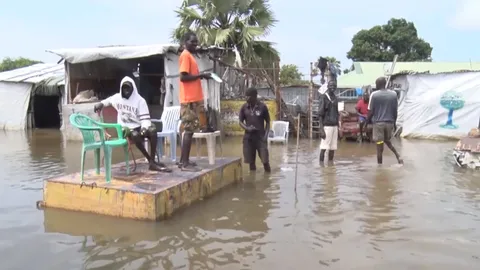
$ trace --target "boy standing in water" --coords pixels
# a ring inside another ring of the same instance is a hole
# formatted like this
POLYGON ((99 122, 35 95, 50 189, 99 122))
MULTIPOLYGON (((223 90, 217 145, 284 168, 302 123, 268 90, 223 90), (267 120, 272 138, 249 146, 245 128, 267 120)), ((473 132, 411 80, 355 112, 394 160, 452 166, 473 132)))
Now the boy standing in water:
POLYGON ((325 155, 326 151, 328 150, 328 161, 332 162, 334 158, 334 153, 337 149, 338 137, 339 115, 338 106, 338 99, 335 94, 336 86, 336 82, 333 80, 327 82, 327 90, 325 94, 321 94, 319 98, 319 114, 320 136, 321 140, 320 147, 320 155, 319 159, 320 163, 324 163, 325 155))

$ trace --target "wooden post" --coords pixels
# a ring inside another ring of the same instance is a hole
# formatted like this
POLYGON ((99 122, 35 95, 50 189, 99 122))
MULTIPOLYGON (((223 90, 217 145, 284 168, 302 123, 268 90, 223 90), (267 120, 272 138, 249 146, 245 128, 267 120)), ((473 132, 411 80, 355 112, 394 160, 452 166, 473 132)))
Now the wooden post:
POLYGON ((313 116, 312 112, 313 98, 313 88, 314 90, 313 83, 313 62, 310 62, 310 75, 309 73, 310 79, 309 89, 308 104, 308 111, 307 115, 308 119, 308 127, 309 131, 308 135, 310 139, 313 138, 313 116))

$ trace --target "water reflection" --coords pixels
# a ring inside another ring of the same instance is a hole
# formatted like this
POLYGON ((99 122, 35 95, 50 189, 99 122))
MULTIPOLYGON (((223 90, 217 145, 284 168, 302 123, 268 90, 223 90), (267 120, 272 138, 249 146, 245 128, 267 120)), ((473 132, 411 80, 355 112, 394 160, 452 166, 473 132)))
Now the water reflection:
POLYGON ((360 229, 362 233, 365 233, 379 236, 389 231, 401 229, 401 227, 396 227, 393 223, 397 218, 396 213, 397 207, 395 197, 400 194, 396 187, 395 182, 397 178, 395 176, 396 172, 389 168, 378 168, 373 170, 373 177, 372 186, 367 196, 368 199, 366 212, 365 213, 365 217, 359 219, 365 223, 360 229))
MULTIPOLYGON (((335 166, 320 167, 318 163, 318 142, 300 141, 297 192, 294 193, 296 141, 291 139, 287 146, 273 144, 270 149, 273 173, 267 176, 260 167, 256 173, 245 172, 245 182, 229 188, 174 215, 172 219, 160 223, 142 222, 51 209, 36 211, 34 202, 42 198, 43 179, 53 174, 79 171, 81 142, 63 142, 59 133, 48 131, 30 132, 0 132, 0 168, 3 172, 0 184, 0 257, 3 262, 1 269, 43 269, 47 270, 80 269, 324 269, 410 269, 476 269, 480 263, 477 250, 480 246, 480 235, 476 229, 480 216, 480 188, 479 173, 455 168, 450 156, 454 142, 403 141, 395 143, 403 154, 406 165, 400 168, 395 166, 395 157, 387 150, 383 168, 378 168, 375 163, 375 144, 341 143, 337 152, 335 166)), ((238 156, 241 152, 241 138, 229 138, 224 141, 224 156, 238 156)), ((87 159, 88 168, 94 164, 90 155, 87 159)))

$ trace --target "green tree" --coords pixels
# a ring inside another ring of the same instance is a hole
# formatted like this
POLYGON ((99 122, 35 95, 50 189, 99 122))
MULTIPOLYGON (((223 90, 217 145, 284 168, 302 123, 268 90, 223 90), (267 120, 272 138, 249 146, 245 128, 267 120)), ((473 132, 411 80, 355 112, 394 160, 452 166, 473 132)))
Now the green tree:
MULTIPOLYGON (((199 39, 200 44, 206 46, 210 46, 214 45, 230 49, 236 49, 241 57, 242 63, 242 68, 248 68, 259 69, 260 73, 268 77, 269 84, 273 84, 272 79, 274 71, 272 70, 273 64, 279 60, 279 52, 274 48, 272 43, 261 39, 268 35, 276 22, 274 15, 270 8, 269 0, 184 0, 181 6, 176 12, 180 22, 176 29, 173 30, 172 36, 175 41, 180 41, 185 33, 189 31, 195 32, 199 39)), ((231 53, 225 57, 229 63, 233 63, 235 58, 231 53)))
POLYGON ((347 58, 356 61, 368 61, 387 62, 392 61, 395 55, 398 54, 398 61, 431 61, 432 48, 430 44, 418 36, 417 30, 413 22, 409 22, 404 19, 391 18, 386 25, 373 26, 371 29, 359 31, 352 39, 352 48, 347 54, 347 58))
POLYGON ((343 72, 343 74, 347 74, 352 70, 348 69, 344 69, 343 72))
POLYGON ((16 69, 33 65, 38 63, 42 63, 42 62, 21 57, 19 58, 14 59, 7 57, 3 59, 3 60, 0 64, 0 72, 3 72, 12 70, 16 69))
POLYGON ((280 85, 284 86, 303 83, 302 79, 302 75, 299 70, 297 66, 292 64, 286 64, 288 65, 283 65, 280 70, 279 81, 280 79, 280 85))

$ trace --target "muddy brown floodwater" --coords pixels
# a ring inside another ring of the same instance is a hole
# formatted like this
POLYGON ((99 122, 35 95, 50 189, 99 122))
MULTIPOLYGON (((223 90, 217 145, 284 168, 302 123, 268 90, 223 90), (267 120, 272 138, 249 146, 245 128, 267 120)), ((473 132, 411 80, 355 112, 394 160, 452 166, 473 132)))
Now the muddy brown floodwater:
MULTIPOLYGON (((63 142, 59 131, 35 131, 30 133, 0 132, 0 263, 0 269, 64 270, 69 269, 345 269, 456 269, 480 269, 480 233, 478 229, 480 218, 480 173, 456 169, 449 155, 455 142, 395 141, 405 158, 405 167, 396 167, 394 158, 388 151, 382 168, 376 167, 374 144, 341 143, 335 166, 320 167, 318 163, 318 142, 302 141, 300 147, 298 173, 298 190, 294 193, 295 139, 288 146, 276 145, 271 147, 272 175, 265 175, 261 169, 252 175, 245 171, 245 183, 227 188, 219 193, 180 212, 168 221, 157 223, 133 221, 50 209, 41 212, 35 208, 35 202, 42 199, 43 178, 78 171, 80 158, 80 143, 63 142)), ((241 150, 240 137, 224 140, 225 155, 238 156, 241 150)), ((93 164, 91 156, 87 163, 90 168, 93 164)))

